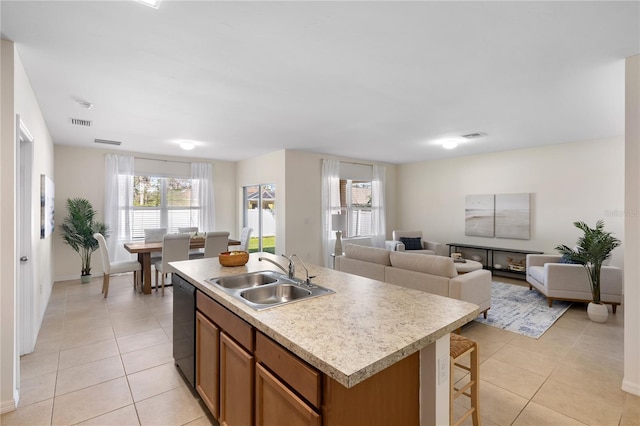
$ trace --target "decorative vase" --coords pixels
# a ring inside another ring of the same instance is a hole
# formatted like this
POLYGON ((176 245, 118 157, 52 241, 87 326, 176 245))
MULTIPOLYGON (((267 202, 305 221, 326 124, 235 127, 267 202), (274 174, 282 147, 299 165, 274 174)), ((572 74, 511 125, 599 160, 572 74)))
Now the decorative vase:
POLYGON ((591 302, 588 305, 587 311, 589 319, 592 321, 600 323, 605 323, 608 319, 608 309, 606 305, 601 303, 599 304, 591 302))
POLYGON ((81 275, 81 283, 85 284, 90 283, 92 276, 91 274, 87 275, 81 275))

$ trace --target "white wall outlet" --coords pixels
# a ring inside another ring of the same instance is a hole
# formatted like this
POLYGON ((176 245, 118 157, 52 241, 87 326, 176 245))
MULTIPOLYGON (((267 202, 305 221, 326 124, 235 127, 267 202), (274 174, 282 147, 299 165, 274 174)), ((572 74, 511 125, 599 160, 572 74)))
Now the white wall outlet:
POLYGON ((445 383, 448 383, 449 379, 449 356, 443 356, 438 359, 438 385, 441 385, 445 383))

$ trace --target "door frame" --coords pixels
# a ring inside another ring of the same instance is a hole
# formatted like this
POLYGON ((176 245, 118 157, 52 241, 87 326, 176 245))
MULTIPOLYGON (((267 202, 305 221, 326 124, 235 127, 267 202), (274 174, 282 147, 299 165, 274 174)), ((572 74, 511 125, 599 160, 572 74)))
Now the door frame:
POLYGON ((18 310, 16 315, 18 336, 18 346, 19 356, 35 351, 35 338, 34 275, 34 263, 32 257, 33 222, 32 218, 33 166, 33 145, 34 139, 25 124, 17 113, 16 118, 16 189, 17 193, 16 242, 17 300, 16 306, 18 310), (21 261, 26 257, 27 261, 21 261))

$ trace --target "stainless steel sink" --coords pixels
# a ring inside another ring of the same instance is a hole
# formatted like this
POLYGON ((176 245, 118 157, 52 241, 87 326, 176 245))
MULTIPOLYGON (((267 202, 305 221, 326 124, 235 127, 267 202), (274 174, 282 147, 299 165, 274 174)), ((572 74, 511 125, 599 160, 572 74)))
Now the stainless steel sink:
POLYGON ((311 291, 292 284, 279 284, 275 285, 250 289, 241 292, 240 296, 249 301, 256 304, 269 304, 282 303, 310 296, 311 295, 311 291))
POLYGON ((239 275, 228 276, 210 280, 206 280, 220 287, 227 289, 242 289, 260 286, 277 282, 281 274, 276 272, 268 271, 262 271, 258 272, 250 273, 239 275))
POLYGON ((212 284, 256 310, 261 310, 298 301, 335 293, 333 290, 297 279, 289 279, 286 275, 273 271, 259 271, 250 273, 209 279, 205 281, 212 284))

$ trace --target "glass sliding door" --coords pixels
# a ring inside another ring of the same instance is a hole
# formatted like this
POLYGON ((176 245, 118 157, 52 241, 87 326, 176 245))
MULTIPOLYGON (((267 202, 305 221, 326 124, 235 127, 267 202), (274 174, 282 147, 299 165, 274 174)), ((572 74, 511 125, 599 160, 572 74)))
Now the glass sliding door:
POLYGON ((246 186, 243 189, 244 209, 243 226, 250 227, 253 229, 252 236, 249 243, 248 252, 254 252, 261 251, 275 253, 276 219, 275 212, 276 192, 275 184, 262 184, 258 185, 246 186))

